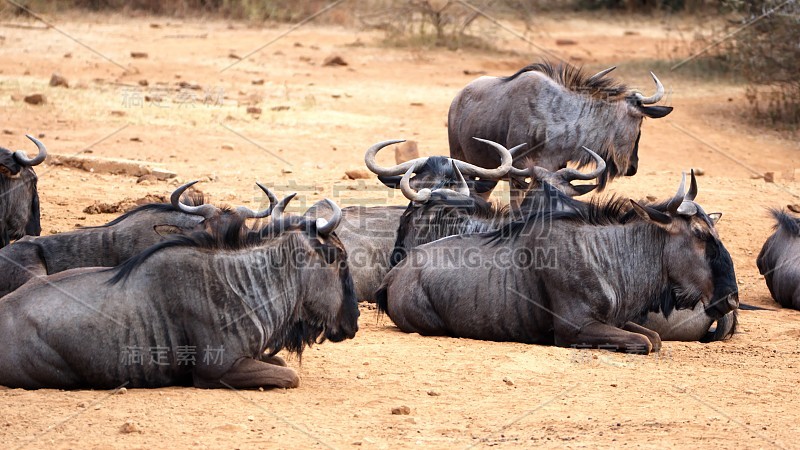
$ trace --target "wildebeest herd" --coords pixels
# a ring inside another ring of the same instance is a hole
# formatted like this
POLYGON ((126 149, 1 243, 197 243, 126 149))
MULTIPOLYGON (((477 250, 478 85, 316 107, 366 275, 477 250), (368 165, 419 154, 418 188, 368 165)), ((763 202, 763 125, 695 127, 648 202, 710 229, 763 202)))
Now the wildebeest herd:
MULTIPOLYGON (((34 166, 46 160, 45 145, 28 135, 40 151, 36 158, 0 148, 0 236, 0 341, 0 385, 24 388, 89 388, 185 386, 243 388, 299 386, 299 376, 276 354, 282 350, 299 354, 310 344, 355 338, 358 328, 358 300, 373 301, 403 332, 608 350, 644 354, 661 350, 662 340, 711 341, 726 339, 736 332, 739 297, 733 262, 715 229, 720 213, 708 213, 695 201, 700 191, 693 171, 682 176, 677 192, 662 202, 636 201, 619 196, 580 201, 576 197, 603 188, 616 177, 636 174, 642 119, 665 117, 673 108, 655 105, 666 92, 655 74, 656 94, 646 97, 608 76, 613 68, 591 75, 571 66, 538 62, 508 77, 482 77, 466 86, 452 102, 448 118, 450 155, 418 158, 386 168, 377 162, 377 153, 400 140, 381 141, 367 149, 364 163, 387 187, 401 190, 409 206, 340 207, 326 198, 301 215, 284 213, 294 194, 281 199, 260 183, 270 206, 260 211, 211 205, 187 183, 173 192, 169 204, 144 204, 103 225, 42 237, 34 166), (510 205, 494 205, 487 200, 499 181, 509 181, 512 193, 510 205)), ((774 210, 778 225, 757 259, 773 297, 784 307, 800 308, 800 272, 794 258, 800 254, 800 219, 774 210)))

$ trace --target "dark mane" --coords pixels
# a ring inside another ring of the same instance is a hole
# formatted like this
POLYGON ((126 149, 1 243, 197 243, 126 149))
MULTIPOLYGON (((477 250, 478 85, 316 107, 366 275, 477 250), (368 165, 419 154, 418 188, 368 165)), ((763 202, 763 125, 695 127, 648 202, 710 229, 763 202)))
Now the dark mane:
MULTIPOLYGON (((137 207, 128 211, 111 221, 103 225, 82 227, 82 229, 92 229, 108 227, 115 225, 138 213, 151 211, 152 212, 170 212, 175 210, 171 204, 165 203, 149 203, 137 207)), ((193 191, 184 194, 181 198, 181 201, 188 206, 198 206, 205 203, 205 198, 203 193, 197 191, 193 191)), ((227 207, 221 208, 223 212, 228 212, 233 210, 227 207)))
POLYGON ((165 249, 177 247, 185 247, 201 249, 238 250, 257 246, 262 243, 263 239, 276 236, 291 228, 298 228, 309 220, 299 216, 288 216, 270 223, 257 230, 248 230, 245 225, 245 219, 234 213, 229 221, 223 223, 209 231, 201 231, 186 235, 175 235, 150 247, 108 271, 117 271, 108 283, 112 285, 125 281, 136 268, 152 256, 165 249))
POLYGON ((800 236, 800 218, 797 218, 783 210, 775 209, 770 209, 770 212, 775 219, 776 220, 775 229, 781 229, 793 236, 800 236))
POLYGON ((629 92, 628 87, 612 78, 605 76, 592 80, 592 74, 585 73, 581 68, 565 63, 554 64, 548 61, 534 63, 524 67, 514 74, 503 78, 504 81, 510 81, 527 72, 539 72, 547 76, 557 83, 573 92, 586 95, 598 100, 618 100, 627 96, 629 92))
POLYGON ((484 234, 490 242, 497 243, 518 237, 529 225, 539 222, 556 221, 570 221, 582 224, 600 226, 623 224, 629 212, 629 200, 623 197, 613 196, 602 198, 596 197, 587 202, 581 202, 564 195, 545 182, 542 186, 546 195, 552 195, 561 194, 559 199, 567 202, 568 209, 538 208, 527 212, 527 216, 523 219, 511 222, 495 231, 484 234))

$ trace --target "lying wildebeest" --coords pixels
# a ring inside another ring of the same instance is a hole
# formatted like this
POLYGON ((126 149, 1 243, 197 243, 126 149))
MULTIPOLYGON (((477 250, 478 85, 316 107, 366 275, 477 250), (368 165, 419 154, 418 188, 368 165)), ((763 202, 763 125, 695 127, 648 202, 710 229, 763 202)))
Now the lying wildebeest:
POLYGON ((184 196, 184 192, 197 181, 182 185, 171 194, 171 204, 156 203, 143 205, 104 225, 84 228, 49 236, 27 237, 0 250, 0 297, 13 291, 32 278, 52 274, 79 267, 111 267, 116 266, 154 244, 173 234, 187 234, 209 228, 214 224, 230 220, 235 216, 243 219, 267 217, 278 200, 265 186, 258 184, 270 200, 270 207, 257 212, 244 207, 231 208, 221 208, 204 203, 202 195, 195 193, 184 196), (190 204, 181 202, 182 195, 190 204))
POLYGON ((575 210, 535 212, 525 220, 514 222, 494 232, 448 237, 413 249, 401 263, 390 271, 377 295, 378 305, 401 330, 426 335, 446 335, 487 340, 550 343, 560 346, 589 347, 644 353, 660 349, 659 334, 633 322, 644 318, 655 302, 668 301, 673 309, 690 309, 700 304, 717 319, 738 307, 738 290, 731 258, 719 239, 707 214, 685 194, 685 177, 677 193, 669 202, 665 212, 630 201, 630 206, 640 218, 621 225, 618 218, 628 203, 616 198, 603 204, 589 203, 585 214, 575 210))
MULTIPOLYGON (((398 223, 406 207, 402 206, 351 206, 342 209, 342 224, 336 233, 347 249, 350 267, 359 300, 374 301, 374 294, 389 269, 389 258, 396 240, 398 223)), ((404 140, 389 140, 375 144, 368 149, 365 155, 365 164, 388 187, 399 188, 402 175, 409 169, 414 169, 416 174, 408 183, 418 190, 432 190, 454 186, 458 181, 450 158, 437 156, 420 158, 390 167, 380 166, 376 160, 377 152, 390 145, 400 143, 404 140)), ((485 169, 461 162, 455 164, 462 171, 481 179, 468 182, 470 189, 478 195, 491 190, 500 178, 504 177, 511 167, 511 155, 507 150, 503 153, 498 149, 500 165, 494 169, 485 169)), ((310 216, 329 213, 327 203, 318 201, 306 214, 310 216)))
POLYGON ((210 232, 174 237, 153 246, 116 268, 78 268, 28 283, 0 301, 0 385, 18 388, 53 388, 68 389, 191 385, 204 388, 255 388, 263 386, 296 387, 300 381, 296 373, 271 356, 283 349, 300 354, 305 346, 326 339, 336 342, 355 337, 359 313, 348 268, 345 249, 333 232, 342 217, 336 208, 330 221, 293 216, 284 218, 281 213, 291 196, 278 203, 268 226, 242 234, 244 219, 237 217, 210 232))
MULTIPOLYGON (((412 188, 409 181, 415 167, 410 167, 400 181, 401 192, 411 201, 400 219, 396 241, 390 262, 392 268, 403 259, 408 251, 417 246, 445 237, 460 234, 469 234, 495 230, 513 220, 517 214, 506 207, 497 207, 479 197, 471 196, 469 186, 457 167, 454 163, 453 170, 457 174, 458 182, 454 188, 446 187, 421 191, 412 188)), ((569 167, 554 172, 532 165, 525 169, 512 168, 514 174, 522 178, 530 177, 531 181, 520 211, 530 213, 536 210, 570 207, 572 202, 562 201, 562 197, 568 198, 573 195, 581 195, 592 190, 596 185, 571 185, 574 180, 588 180, 596 178, 605 170, 605 164, 601 157, 589 149, 583 148, 596 160, 597 166, 591 173, 583 173, 569 167), (554 189, 559 192, 550 192, 554 189)), ((508 151, 502 145, 491 141, 485 142, 499 151, 508 151)))
POLYGON ((45 160, 47 153, 45 145, 31 135, 26 135, 37 147, 39 152, 37 156, 31 159, 26 156, 24 152, 20 151, 13 152, 0 146, 0 198, 0 247, 6 246, 13 240, 19 239, 25 235, 37 236, 41 233, 39 197, 37 190, 37 183, 38 179, 32 167, 41 163, 45 160))
MULTIPOLYGON (((532 157, 535 164, 551 171, 565 167, 569 161, 591 162, 591 158, 581 151, 581 146, 586 146, 598 152, 609 166, 598 182, 601 191, 609 180, 622 175, 630 176, 636 173, 638 165, 638 147, 643 117, 657 118, 664 117, 672 111, 672 107, 650 106, 662 99, 666 90, 656 76, 651 73, 657 87, 655 95, 647 97, 606 76, 614 67, 590 76, 579 69, 567 64, 555 65, 545 62, 528 65, 509 77, 481 77, 472 82, 456 95, 450 107, 448 118, 448 132, 451 157, 485 167, 492 167, 498 163, 491 149, 484 144, 472 140, 471 136, 480 136, 509 147, 525 143, 529 145, 514 154, 515 165, 521 167, 523 158, 532 157)), ((518 205, 524 186, 512 177, 512 205, 518 205)))
POLYGON ((800 257, 800 219, 780 210, 771 210, 772 214, 776 221, 774 233, 767 239, 762 248, 757 259, 757 264, 760 273, 764 276, 768 288, 773 299, 783 307, 788 308, 800 309, 800 257))

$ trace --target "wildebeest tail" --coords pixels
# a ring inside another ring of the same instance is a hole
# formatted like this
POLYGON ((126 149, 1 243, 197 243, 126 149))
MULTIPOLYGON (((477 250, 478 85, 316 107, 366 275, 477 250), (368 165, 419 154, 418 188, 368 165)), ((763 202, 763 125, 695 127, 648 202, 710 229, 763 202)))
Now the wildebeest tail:
POLYGON ((379 313, 387 313, 388 305, 388 286, 385 280, 378 289, 375 294, 376 303, 379 313))
POLYGON ((783 210, 773 209, 769 210, 777 222, 776 227, 782 229, 788 233, 795 236, 800 236, 800 218, 795 217, 783 210))

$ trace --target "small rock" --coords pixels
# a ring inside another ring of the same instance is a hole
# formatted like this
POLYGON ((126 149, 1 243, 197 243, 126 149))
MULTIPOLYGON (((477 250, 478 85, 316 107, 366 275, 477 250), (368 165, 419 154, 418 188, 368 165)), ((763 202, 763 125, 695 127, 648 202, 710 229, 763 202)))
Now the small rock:
POLYGON ((627 30, 622 33, 626 36, 635 36, 640 35, 640 33, 636 31, 627 30))
POLYGON ((345 175, 351 180, 362 179, 367 179, 371 178, 371 173, 365 169, 353 169, 345 171, 345 175))
POLYGON ((120 432, 124 434, 137 433, 141 433, 143 432, 141 428, 136 424, 132 422, 128 421, 123 424, 120 428, 120 432))
POLYGON ((61 86, 67 88, 69 87, 68 81, 61 75, 57 72, 56 72, 51 75, 51 80, 50 78, 49 85, 52 87, 56 87, 61 86))
POLYGON ((254 421, 255 419, 255 417, 253 416, 247 416, 247 420, 250 421, 254 421))
POLYGON ((260 114, 262 113, 262 109, 258 107, 251 106, 246 109, 248 114, 260 114))
POLYGON ((151 23, 149 24, 150 28, 160 28, 161 26, 160 24, 156 23, 151 23))
POLYGON ((118 389, 116 393, 119 395, 122 395, 127 393, 127 389, 126 387, 122 387, 118 389))
POLYGON ((419 152, 417 142, 412 140, 409 140, 399 144, 395 148, 395 158, 396 164, 401 164, 403 163, 419 157, 419 152))
POLYGON ((233 145, 229 144, 222 144, 221 148, 224 150, 232 150, 234 149, 233 145))
POLYGON ((300 42, 295 42, 293 45, 298 48, 303 47, 303 44, 300 42))
POLYGON ((428 392, 427 390, 427 395, 432 396, 439 396, 441 395, 440 392, 439 392, 435 390, 429 390, 428 392))
POLYGON ((39 105, 45 103, 46 103, 46 98, 41 94, 30 94, 32 95, 25 96, 23 100, 27 103, 33 105, 39 105))
POLYGON ((289 110, 290 108, 290 106, 280 105, 278 106, 276 106, 269 108, 273 111, 282 111, 289 110))
POLYGON ((705 173, 704 169, 700 168, 694 168, 693 170, 695 175, 697 176, 701 176, 705 175, 705 173))
POLYGON ((763 175, 757 174, 752 174, 750 177, 750 178, 756 180, 754 179, 759 179, 763 178, 763 175))
POLYGON ((142 142, 142 140, 138 137, 132 137, 131 136, 130 141, 135 142, 142 142))
POLYGON ((124 111, 114 110, 110 112, 112 116, 121 117, 125 116, 126 114, 124 111))
POLYGON ((86 407, 86 403, 84 402, 80 402, 76 405, 81 408, 85 408, 86 407))
POLYGON ((138 81, 138 83, 139 85, 145 87, 149 86, 149 83, 147 79, 142 79, 138 81))
POLYGON ((139 59, 148 58, 148 54, 145 52, 136 52, 132 51, 130 54, 131 57, 137 59, 139 59))
POLYGON ((348 64, 341 56, 337 55, 331 55, 327 57, 326 57, 323 62, 323 66, 347 66, 348 64))
POLYGON ((5 135, 12 135, 15 133, 11 130, 7 129, 3 129, 2 132, 5 135))
POLYGON ((563 46, 576 45, 577 41, 570 39, 557 39, 555 43, 559 46, 563 46))
POLYGON ((509 386, 513 386, 514 384, 513 380, 512 379, 508 377, 504 377, 502 381, 507 385, 509 386))
POLYGON ((653 202, 657 200, 657 197, 652 195, 647 195, 646 198, 648 201, 653 202))
POLYGON ((241 60, 242 58, 236 54, 232 52, 228 55, 229 58, 234 59, 241 60))
POLYGON ((474 76, 477 75, 485 75, 487 72, 483 70, 464 69, 463 72, 464 75, 474 76))
POLYGON ((357 379, 366 379, 367 377, 368 376, 364 373, 358 373, 356 376, 357 379))
POLYGON ((284 168, 280 171, 284 174, 289 174, 293 173, 293 170, 289 168, 284 168))
POLYGON ((158 179, 155 175, 151 174, 147 174, 139 177, 136 182, 137 184, 150 185, 155 184, 158 180, 158 179))
POLYGON ((253 85, 262 85, 266 82, 265 81, 264 79, 259 79, 255 80, 252 80, 251 83, 253 85))
POLYGON ((398 406, 400 407, 395 407, 391 409, 391 414, 394 415, 408 415, 411 413, 411 409, 407 406, 398 406))
POLYGON ((774 183, 775 179, 775 173, 773 172, 765 172, 763 176, 764 177, 764 181, 768 183, 774 183))
POLYGON ((72 57, 72 53, 70 52, 63 54, 64 59, 65 58, 70 58, 72 57))

